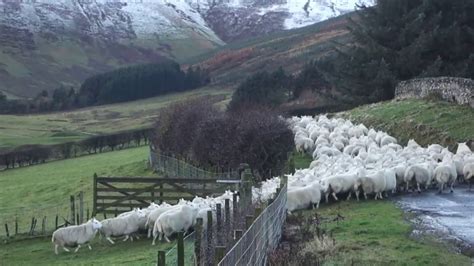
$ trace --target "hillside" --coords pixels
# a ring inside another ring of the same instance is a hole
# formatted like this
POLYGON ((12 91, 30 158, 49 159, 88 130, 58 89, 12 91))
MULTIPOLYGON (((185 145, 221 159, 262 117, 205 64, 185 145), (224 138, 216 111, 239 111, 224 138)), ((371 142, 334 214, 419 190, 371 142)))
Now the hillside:
POLYGON ((333 51, 335 43, 346 43, 350 41, 347 18, 350 16, 355 16, 355 12, 345 15, 330 19, 326 21, 302 28, 273 34, 266 36, 230 44, 224 46, 211 52, 187 61, 187 63, 192 64, 199 65, 210 70, 213 82, 219 86, 234 87, 247 77, 257 71, 265 70, 272 71, 281 66, 289 73, 296 73, 301 70, 302 66, 310 61, 321 57, 333 51))
POLYGON ((114 104, 81 109, 68 112, 59 112, 47 114, 33 115, 0 115, 0 148, 11 147, 28 144, 53 144, 83 139, 93 135, 116 132, 125 130, 148 127, 154 122, 160 109, 175 102, 196 97, 206 97, 211 99, 217 103, 222 104, 229 100, 231 91, 212 88, 204 88, 187 92, 173 94, 136 101, 118 104, 114 104))
POLYGON ((396 100, 361 106, 352 110, 338 114, 355 122, 361 123, 389 133, 405 144, 411 139, 415 139, 420 145, 428 145, 433 143, 437 143, 454 148, 457 142, 469 142, 474 149, 474 110, 468 106, 461 106, 446 102, 410 99, 401 101, 396 100))

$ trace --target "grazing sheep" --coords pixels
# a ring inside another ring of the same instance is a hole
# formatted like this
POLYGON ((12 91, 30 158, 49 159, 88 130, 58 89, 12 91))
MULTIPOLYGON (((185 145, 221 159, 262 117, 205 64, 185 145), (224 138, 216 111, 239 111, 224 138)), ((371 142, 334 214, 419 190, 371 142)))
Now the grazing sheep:
POLYGON ((153 232, 153 240, 152 245, 155 245, 155 241, 158 236, 160 241, 161 241, 163 235, 167 242, 170 242, 169 238, 173 233, 182 231, 186 232, 194 225, 199 209, 185 204, 182 208, 171 210, 168 211, 159 216, 154 225, 153 232))
POLYGON ((314 208, 314 204, 316 204, 316 208, 319 208, 319 204, 321 199, 321 194, 322 188, 319 182, 314 182, 304 187, 297 187, 287 191, 287 199, 286 208, 288 213, 291 214, 292 211, 306 208, 310 206, 314 208))
POLYGON ((113 236, 125 236, 124 241, 128 240, 130 238, 133 242, 133 238, 132 234, 136 232, 140 229, 140 225, 143 219, 146 215, 142 210, 136 209, 133 212, 126 216, 118 217, 107 219, 102 221, 102 226, 100 231, 111 244, 116 243, 110 238, 113 236))
POLYGON ((65 251, 70 252, 66 247, 72 247, 78 245, 74 252, 77 252, 83 244, 87 244, 90 250, 92 249, 89 243, 95 236, 97 232, 102 226, 101 222, 93 218, 85 223, 81 225, 65 227, 66 228, 60 228, 55 231, 52 236, 52 241, 55 245, 54 251, 57 256, 58 254, 58 246, 62 247, 65 251))
POLYGON ((463 170, 464 177, 467 182, 469 182, 469 191, 471 190, 472 182, 472 180, 474 176, 474 163, 467 163, 469 164, 465 164, 463 170))

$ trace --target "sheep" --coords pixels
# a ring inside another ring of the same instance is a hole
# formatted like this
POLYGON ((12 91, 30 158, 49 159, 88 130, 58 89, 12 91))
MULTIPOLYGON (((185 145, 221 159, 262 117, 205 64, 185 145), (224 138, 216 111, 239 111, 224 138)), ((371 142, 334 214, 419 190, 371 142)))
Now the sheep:
POLYGON ((458 146, 456 152, 457 155, 468 154, 472 153, 472 152, 469 147, 466 143, 467 142, 462 142, 464 143, 458 143, 458 146))
POLYGON ((378 171, 374 173, 370 174, 363 168, 360 168, 355 182, 354 183, 354 189, 356 192, 356 196, 358 200, 358 192, 361 188, 363 189, 365 198, 367 199, 367 194, 375 193, 374 199, 377 200, 377 198, 383 199, 382 194, 386 187, 386 179, 383 171, 378 171))
POLYGON ((389 191, 392 193, 394 193, 396 192, 397 182, 396 174, 395 170, 391 169, 387 169, 384 171, 385 185, 386 183, 385 190, 386 192, 389 191))
POLYGON ((380 146, 385 146, 391 144, 397 144, 397 140, 393 137, 387 135, 382 138, 380 142, 380 146))
POLYGON ((81 225, 65 227, 66 228, 60 228, 55 231, 52 236, 52 241, 54 244, 54 251, 57 256, 58 254, 58 247, 61 246, 65 251, 69 252, 71 251, 65 247, 68 246, 76 246, 75 253, 79 250, 83 244, 87 244, 90 250, 93 249, 89 243, 95 236, 98 230, 102 228, 102 223, 93 218, 85 223, 81 225))
POLYGON ((428 169, 424 167, 421 165, 412 165, 407 168, 405 172, 404 179, 406 183, 406 189, 408 192, 409 188, 409 184, 414 181, 416 182, 417 186, 417 190, 420 194, 421 192, 420 185, 425 185, 425 188, 430 185, 431 181, 431 175, 428 169))
POLYGON ((167 238, 176 232, 182 231, 186 232, 195 224, 195 220, 200 209, 187 205, 182 206, 184 207, 178 209, 170 210, 162 214, 155 222, 153 230, 153 240, 152 245, 155 245, 156 238, 159 236, 159 240, 161 241, 163 235, 167 242, 170 242, 169 238, 167 238))
MULTIPOLYGON (((352 188, 353 188, 356 176, 352 174, 347 174, 345 175, 338 175, 330 177, 326 178, 328 179, 323 180, 323 184, 322 184, 325 189, 324 189, 326 201, 327 203, 329 200, 330 193, 337 202, 338 199, 336 195, 337 194, 346 192, 351 192, 352 188)), ((347 199, 349 199, 351 195, 351 193, 349 193, 347 199)))
POLYGON ((123 241, 127 241, 130 238, 133 242, 133 238, 131 235, 139 230, 142 218, 146 216, 144 212, 136 208, 133 212, 126 216, 111 218, 102 221, 102 226, 100 229, 100 233, 105 236, 105 238, 112 244, 116 243, 110 238, 113 236, 121 236, 126 235, 123 241))
POLYGON ((153 210, 148 216, 145 224, 145 228, 147 228, 147 237, 150 238, 151 238, 152 230, 153 230, 153 226, 156 220, 163 213, 173 209, 180 208, 184 205, 176 205, 172 206, 163 207, 153 210))
POLYGON ((439 185, 439 193, 442 193, 445 184, 450 184, 450 191, 453 192, 453 186, 457 176, 457 173, 452 161, 447 163, 444 163, 437 166, 434 171, 434 178, 439 185))
POLYGON ((314 209, 314 204, 316 204, 316 208, 319 208, 319 204, 321 199, 321 194, 322 188, 319 182, 314 182, 304 187, 299 187, 288 190, 287 195, 287 199, 286 208, 288 213, 291 214, 292 211, 300 209, 306 208, 311 205, 314 209))
POLYGON ((469 163, 465 164, 463 169, 463 173, 465 180, 469 182, 469 191, 471 191, 472 181, 472 180, 474 176, 474 161, 473 163, 469 163))

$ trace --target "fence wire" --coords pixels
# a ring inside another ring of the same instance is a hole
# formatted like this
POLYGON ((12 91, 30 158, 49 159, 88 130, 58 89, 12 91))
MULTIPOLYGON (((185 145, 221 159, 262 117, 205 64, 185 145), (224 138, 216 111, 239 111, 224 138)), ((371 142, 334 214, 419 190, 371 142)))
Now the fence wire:
POLYGON ((257 218, 254 222, 241 238, 225 256, 218 265, 228 266, 239 265, 265 265, 267 261, 267 254, 276 248, 280 240, 286 216, 287 187, 285 184, 276 198, 257 218))
POLYGON ((175 178, 183 177, 190 178, 204 178, 227 179, 240 179, 239 172, 231 170, 224 172, 213 172, 204 170, 200 168, 194 166, 182 160, 157 152, 150 150, 150 158, 149 158, 151 167, 157 172, 166 174, 167 176, 175 178))

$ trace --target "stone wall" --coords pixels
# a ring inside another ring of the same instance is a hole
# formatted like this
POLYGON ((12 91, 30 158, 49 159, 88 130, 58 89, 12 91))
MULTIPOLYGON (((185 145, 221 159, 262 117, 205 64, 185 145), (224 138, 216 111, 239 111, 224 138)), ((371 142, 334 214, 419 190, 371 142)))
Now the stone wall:
POLYGON ((432 94, 437 94, 447 101, 463 105, 468 105, 474 108, 474 81, 470 79, 450 77, 439 77, 435 78, 422 78, 409 80, 400 82, 396 87, 395 96, 396 99, 416 98, 422 98, 432 94))

